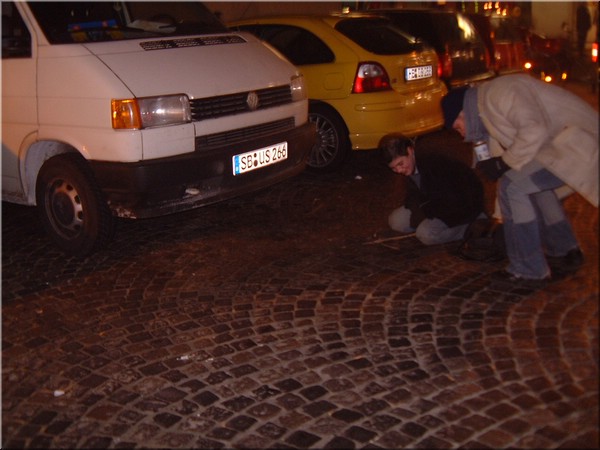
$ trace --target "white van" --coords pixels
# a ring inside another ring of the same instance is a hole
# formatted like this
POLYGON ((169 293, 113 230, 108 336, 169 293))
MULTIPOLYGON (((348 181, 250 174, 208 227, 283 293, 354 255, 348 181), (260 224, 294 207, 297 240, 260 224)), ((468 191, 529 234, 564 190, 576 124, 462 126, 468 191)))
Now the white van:
POLYGON ((308 106, 303 79, 296 68, 250 34, 231 32, 203 5, 196 2, 2 2, 2 200, 37 207, 47 232, 64 252, 84 256, 108 243, 113 234, 115 217, 146 218, 177 212, 212 203, 276 183, 302 171, 316 138, 315 125, 308 122, 308 106))

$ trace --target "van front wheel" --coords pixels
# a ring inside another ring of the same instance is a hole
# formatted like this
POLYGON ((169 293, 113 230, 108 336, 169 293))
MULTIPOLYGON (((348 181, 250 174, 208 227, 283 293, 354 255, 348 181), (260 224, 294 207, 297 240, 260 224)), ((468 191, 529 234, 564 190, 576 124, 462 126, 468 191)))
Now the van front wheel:
POLYGON ((85 256, 105 245, 112 237, 114 233, 114 219, 96 183, 90 170, 83 159, 77 154, 64 154, 49 159, 42 167, 39 174, 36 187, 36 198, 39 215, 46 231, 52 239, 64 252, 77 256, 85 256))

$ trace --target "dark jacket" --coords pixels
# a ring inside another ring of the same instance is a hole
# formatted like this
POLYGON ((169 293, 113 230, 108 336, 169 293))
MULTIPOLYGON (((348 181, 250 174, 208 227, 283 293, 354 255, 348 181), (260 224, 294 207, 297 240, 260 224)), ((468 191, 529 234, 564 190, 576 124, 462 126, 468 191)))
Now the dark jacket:
POLYGON ((416 152, 416 164, 420 177, 420 189, 412 178, 409 178, 407 194, 405 201, 405 207, 411 211, 411 225, 415 227, 424 218, 436 218, 441 220, 450 227, 472 222, 484 209, 484 193, 482 184, 473 170, 458 160, 440 155, 420 155, 416 152))

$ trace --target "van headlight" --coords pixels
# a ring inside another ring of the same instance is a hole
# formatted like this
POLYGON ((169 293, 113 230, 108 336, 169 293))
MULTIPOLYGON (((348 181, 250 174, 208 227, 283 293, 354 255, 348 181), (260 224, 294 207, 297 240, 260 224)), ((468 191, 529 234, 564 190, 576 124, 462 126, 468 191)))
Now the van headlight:
POLYGON ((292 100, 297 101, 305 100, 307 98, 303 75, 297 75, 293 77, 292 76, 290 86, 291 86, 292 100))
POLYGON ((191 122, 191 111, 188 96, 183 94, 178 95, 112 100, 111 105, 112 123, 113 129, 139 129, 187 123, 191 122))

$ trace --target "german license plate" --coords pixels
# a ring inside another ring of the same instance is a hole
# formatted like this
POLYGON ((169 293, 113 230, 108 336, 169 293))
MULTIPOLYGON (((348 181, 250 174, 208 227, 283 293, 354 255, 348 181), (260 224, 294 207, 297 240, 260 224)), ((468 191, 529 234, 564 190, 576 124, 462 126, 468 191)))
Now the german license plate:
POLYGON ((433 68, 430 64, 425 66, 409 67, 405 69, 405 79, 408 81, 423 79, 433 77, 433 68))
POLYGON ((287 142, 282 142, 277 144, 248 152, 232 156, 233 176, 238 175, 274 164, 281 162, 288 158, 288 151, 287 142))

